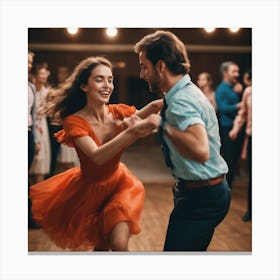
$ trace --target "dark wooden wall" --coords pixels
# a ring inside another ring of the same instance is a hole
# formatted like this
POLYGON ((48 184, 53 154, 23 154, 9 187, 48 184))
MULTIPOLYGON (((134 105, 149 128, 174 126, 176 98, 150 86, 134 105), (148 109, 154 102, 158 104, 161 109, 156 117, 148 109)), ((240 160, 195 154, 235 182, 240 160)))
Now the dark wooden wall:
MULTIPOLYGON (((136 107, 141 107, 151 100, 157 98, 157 96, 151 95, 145 82, 139 79, 139 74, 138 55, 133 52, 133 45, 145 35, 149 33, 154 32, 157 28, 120 28, 117 38, 111 39, 106 38, 103 28, 83 28, 76 37, 67 35, 65 28, 30 28, 28 34, 29 49, 35 52, 35 56, 34 63, 47 62, 51 73, 50 82, 56 82, 56 75, 58 66, 66 66, 71 70, 83 59, 89 56, 104 56, 115 64, 114 73, 116 78, 115 83, 115 92, 111 102, 122 102, 136 105, 136 107), (70 44, 93 46, 94 51, 74 49, 69 48, 70 44), (112 47, 112 50, 100 51, 94 50, 94 46, 97 46, 101 44, 112 47), (126 45, 128 50, 122 51, 114 50, 116 45, 126 45), (58 44, 62 49, 54 50, 50 50, 49 45, 58 44), (118 67, 119 62, 126 63, 124 68, 118 67)), ((175 33, 186 45, 191 63, 191 76, 193 81, 196 82, 199 72, 206 71, 211 72, 216 86, 220 82, 219 67, 222 62, 228 60, 234 60, 240 67, 240 71, 241 77, 245 70, 251 66, 251 50, 252 30, 249 28, 243 28, 236 34, 231 34, 227 28, 220 28, 208 35, 202 28, 169 28, 169 30, 175 33)))

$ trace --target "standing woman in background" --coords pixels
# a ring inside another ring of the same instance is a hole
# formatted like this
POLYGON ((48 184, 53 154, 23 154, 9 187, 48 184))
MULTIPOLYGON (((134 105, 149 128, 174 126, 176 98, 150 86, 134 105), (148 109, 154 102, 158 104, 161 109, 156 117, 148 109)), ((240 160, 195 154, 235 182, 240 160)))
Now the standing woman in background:
POLYGON ((246 86, 242 97, 241 106, 235 119, 234 118, 233 128, 229 133, 229 137, 233 140, 235 140, 240 132, 244 124, 246 124, 245 134, 246 134, 243 145, 244 155, 243 157, 247 160, 247 168, 249 180, 248 179, 247 198, 247 210, 242 219, 244 222, 252 220, 252 75, 251 70, 247 70, 243 76, 243 82, 246 86))
POLYGON ((215 93, 214 89, 213 80, 211 74, 207 72, 203 72, 199 74, 198 77, 197 83, 202 92, 203 92, 210 102, 215 110, 216 111, 217 111, 217 107, 215 99, 215 93))
POLYGON ((135 107, 122 104, 107 105, 114 88, 111 62, 101 57, 89 57, 81 62, 67 80, 56 91, 46 111, 53 121, 59 124, 63 123, 63 129, 56 134, 58 141, 76 149, 80 161, 80 165, 50 178, 38 184, 31 186, 30 195, 32 202, 32 211, 34 218, 57 245, 63 248, 74 250, 102 250, 127 251, 130 235, 140 233, 140 217, 144 200, 144 187, 141 181, 132 174, 120 160, 123 150, 138 139, 154 132, 156 127, 153 113, 157 113, 162 108, 162 100, 153 101, 139 111, 135 107))
POLYGON ((46 103, 46 99, 49 89, 45 86, 48 78, 48 72, 44 65, 36 65, 33 72, 35 86, 36 92, 35 99, 36 97, 35 120, 35 128, 37 136, 37 140, 40 146, 40 150, 35 156, 33 160, 32 164, 29 170, 29 175, 33 176, 34 183, 37 183, 43 180, 50 170, 50 146, 48 126, 46 117, 41 114, 40 109, 46 103))
MULTIPOLYGON (((74 148, 63 144, 59 143, 55 137, 54 134, 63 128, 62 125, 55 125, 51 123, 51 119, 49 117, 48 119, 49 131, 50 135, 51 151, 51 166, 50 173, 48 177, 50 177, 56 174, 64 171, 77 165, 78 160, 76 152, 74 148)), ((57 68, 56 83, 53 87, 57 87, 66 81, 70 74, 70 69, 65 66, 60 66, 57 68)), ((48 97, 51 98, 51 96, 48 97)))

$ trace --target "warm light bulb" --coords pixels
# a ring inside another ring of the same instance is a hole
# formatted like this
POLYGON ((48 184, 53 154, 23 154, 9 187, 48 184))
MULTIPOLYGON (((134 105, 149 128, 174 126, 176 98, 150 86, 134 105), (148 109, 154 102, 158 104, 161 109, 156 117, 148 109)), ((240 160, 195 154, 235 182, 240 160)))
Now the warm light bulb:
POLYGON ((217 28, 209 27, 208 28, 204 28, 207 33, 211 33, 217 28))
POLYGON ((240 28, 234 27, 233 28, 229 28, 230 31, 234 33, 238 32, 240 28))
POLYGON ((106 31, 107 36, 111 37, 115 37, 116 36, 118 32, 117 28, 107 28, 106 31))
POLYGON ((74 35, 78 32, 78 28, 67 28, 67 30, 69 34, 74 35))

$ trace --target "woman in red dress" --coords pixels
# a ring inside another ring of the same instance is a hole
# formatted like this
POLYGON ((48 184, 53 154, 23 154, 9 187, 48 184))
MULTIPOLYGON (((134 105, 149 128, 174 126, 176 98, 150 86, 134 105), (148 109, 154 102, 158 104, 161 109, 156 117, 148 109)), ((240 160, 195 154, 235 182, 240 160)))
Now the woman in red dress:
POLYGON ((111 63, 102 57, 89 57, 81 62, 75 69, 71 76, 57 89, 53 93, 45 113, 51 117, 54 123, 63 125, 63 129, 55 134, 58 141, 76 149, 81 165, 73 168, 30 187, 30 197, 32 201, 32 213, 34 218, 54 242, 62 248, 73 250, 99 250, 128 251, 128 242, 132 234, 138 234, 140 230, 139 222, 145 195, 144 187, 140 180, 132 174, 120 160, 121 155, 125 148, 140 138, 155 132, 155 113, 159 112, 162 106, 162 100, 153 101, 137 112, 136 107, 123 104, 107 105, 114 87, 111 63))

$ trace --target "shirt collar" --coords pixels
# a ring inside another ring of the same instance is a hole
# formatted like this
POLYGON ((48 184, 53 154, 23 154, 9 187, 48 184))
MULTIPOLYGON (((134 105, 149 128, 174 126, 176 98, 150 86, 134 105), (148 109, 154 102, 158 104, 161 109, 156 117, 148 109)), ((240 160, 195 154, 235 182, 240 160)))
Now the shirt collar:
POLYGON ((164 99, 165 97, 167 104, 170 99, 171 99, 174 94, 185 86, 189 83, 190 83, 191 79, 189 75, 187 74, 185 75, 171 87, 171 89, 167 92, 166 93, 164 99))
POLYGON ((229 83, 225 81, 222 81, 223 84, 229 87, 233 88, 233 84, 229 83))

